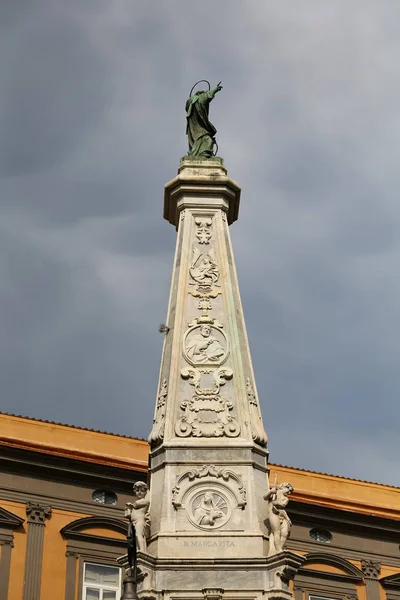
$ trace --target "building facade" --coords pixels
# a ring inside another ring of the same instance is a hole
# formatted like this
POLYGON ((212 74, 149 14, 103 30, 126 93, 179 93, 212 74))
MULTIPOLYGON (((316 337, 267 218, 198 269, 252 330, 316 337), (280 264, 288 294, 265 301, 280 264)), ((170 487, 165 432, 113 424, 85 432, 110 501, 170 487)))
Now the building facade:
MULTIPOLYGON (((127 525, 124 515, 124 505, 132 499, 132 484, 136 481, 146 481, 149 449, 147 441, 4 414, 0 414, 0 600, 107 600, 120 598, 122 574, 116 559, 125 553, 127 525)), ((293 526, 287 548, 307 557, 293 581, 294 600, 332 599, 337 600, 400 600, 400 488, 387 486, 270 464, 270 479, 291 482, 295 489, 288 510, 293 526)))

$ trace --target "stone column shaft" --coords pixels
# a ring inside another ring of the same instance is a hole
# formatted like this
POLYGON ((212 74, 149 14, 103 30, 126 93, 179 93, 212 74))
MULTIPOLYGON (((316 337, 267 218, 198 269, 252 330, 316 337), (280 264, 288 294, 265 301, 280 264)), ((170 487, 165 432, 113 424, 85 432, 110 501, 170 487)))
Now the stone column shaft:
POLYGON ((51 508, 47 506, 43 506, 28 502, 26 508, 28 520, 28 528, 24 577, 23 600, 40 600, 40 590, 42 570, 42 562, 44 535, 45 522, 51 515, 51 508))
POLYGON ((8 597, 8 592, 10 572, 11 554, 11 550, 14 545, 12 541, 0 541, 1 550, 0 571, 0 587, 1 593, 5 599, 8 597))

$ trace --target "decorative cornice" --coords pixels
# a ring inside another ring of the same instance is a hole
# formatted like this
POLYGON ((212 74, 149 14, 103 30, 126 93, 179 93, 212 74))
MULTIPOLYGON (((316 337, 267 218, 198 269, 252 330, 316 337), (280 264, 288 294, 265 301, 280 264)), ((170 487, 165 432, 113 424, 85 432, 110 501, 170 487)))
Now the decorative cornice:
POLYGON ((24 519, 12 513, 1 507, 0 508, 0 527, 8 529, 14 530, 21 526, 24 522, 24 519))
POLYGON ((379 576, 381 569, 381 565, 379 562, 368 559, 362 559, 361 561, 361 565, 362 571, 364 574, 366 578, 373 579, 377 579, 379 576))
POLYGON ((398 591, 400 591, 400 572, 389 576, 384 577, 379 580, 382 585, 385 589, 390 589, 398 591))
POLYGON ((50 506, 43 505, 35 503, 28 501, 26 504, 26 511, 28 519, 28 524, 34 524, 45 525, 45 521, 51 517, 52 511, 50 506))
POLYGON ((71 538, 76 539, 85 536, 85 539, 90 532, 86 531, 90 528, 99 528, 108 529, 127 536, 128 524, 124 521, 116 518, 103 516, 93 516, 79 519, 65 526, 60 530, 61 534, 68 539, 71 538))
MULTIPOLYGON (((340 569, 347 578, 351 578, 360 583, 363 579, 363 572, 354 565, 345 559, 339 556, 330 554, 323 552, 313 552, 306 555, 304 562, 299 571, 303 573, 314 571, 308 567, 316 563, 321 564, 325 564, 340 569)), ((333 577, 340 574, 332 573, 328 574, 333 577)))
POLYGON ((14 547, 14 543, 13 540, 0 540, 0 546, 10 546, 12 548, 14 547))

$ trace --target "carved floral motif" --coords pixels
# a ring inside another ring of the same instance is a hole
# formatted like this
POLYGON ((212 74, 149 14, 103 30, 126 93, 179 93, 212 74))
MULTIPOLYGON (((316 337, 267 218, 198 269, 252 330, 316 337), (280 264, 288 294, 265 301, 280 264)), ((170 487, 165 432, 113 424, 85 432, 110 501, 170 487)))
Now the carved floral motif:
POLYGON ((381 570, 381 565, 379 562, 368 559, 362 559, 361 562, 361 568, 363 572, 367 578, 376 579, 378 578, 381 570))
POLYGON ((163 440, 164 435, 165 423, 165 418, 166 402, 168 393, 167 380, 164 378, 162 382, 157 401, 155 418, 153 423, 153 427, 148 439, 149 445, 155 445, 163 440))
POLYGON ((26 505, 26 512, 28 519, 28 523, 44 525, 46 520, 50 518, 52 513, 52 510, 50 506, 45 506, 35 503, 29 501, 26 505))
POLYGON ((267 435, 263 427, 262 422, 258 401, 251 381, 248 376, 246 379, 246 388, 249 404, 251 424, 252 436, 254 441, 262 446, 266 446, 268 440, 267 435))
POLYGON ((194 219, 197 226, 196 236, 198 240, 199 244, 209 244, 212 236, 210 229, 212 222, 212 218, 200 218, 198 217, 194 219))

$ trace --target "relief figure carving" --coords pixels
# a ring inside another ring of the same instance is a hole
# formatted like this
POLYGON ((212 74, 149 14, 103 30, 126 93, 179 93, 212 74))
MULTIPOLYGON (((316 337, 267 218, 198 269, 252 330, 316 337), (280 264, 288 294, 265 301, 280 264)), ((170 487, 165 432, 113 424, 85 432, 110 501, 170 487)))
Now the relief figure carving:
POLYGON ((148 438, 149 445, 155 445, 163 440, 164 435, 165 423, 165 419, 166 401, 168 392, 167 383, 165 377, 162 382, 157 401, 155 418, 154 418, 152 430, 148 438))
POLYGON ((228 512, 228 508, 226 500, 218 493, 206 492, 201 496, 199 496, 193 504, 193 508, 192 510, 194 518, 198 525, 214 527, 216 520, 223 518, 228 512))
POLYGON ((189 272, 192 279, 198 284, 202 286, 211 286, 217 284, 219 277, 219 270, 214 253, 212 250, 207 254, 201 254, 197 248, 193 248, 193 254, 189 272))
POLYGON ((186 355, 191 359, 193 363, 206 364, 212 362, 218 362, 225 354, 225 350, 219 341, 212 334, 210 325, 204 324, 199 327, 199 331, 194 334, 187 340, 186 351, 186 355))

